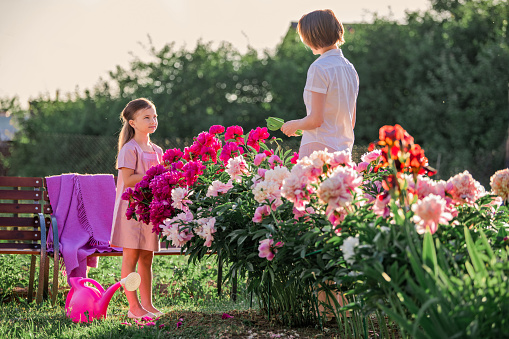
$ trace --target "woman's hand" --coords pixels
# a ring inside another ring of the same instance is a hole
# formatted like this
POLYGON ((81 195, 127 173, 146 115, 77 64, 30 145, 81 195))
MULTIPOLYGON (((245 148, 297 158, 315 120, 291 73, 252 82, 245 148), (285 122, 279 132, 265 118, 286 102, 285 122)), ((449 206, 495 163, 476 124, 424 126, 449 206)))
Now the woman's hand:
POLYGON ((300 122, 299 120, 290 120, 292 121, 285 122, 281 128, 281 130, 285 135, 290 136, 297 136, 296 132, 299 128, 300 122))

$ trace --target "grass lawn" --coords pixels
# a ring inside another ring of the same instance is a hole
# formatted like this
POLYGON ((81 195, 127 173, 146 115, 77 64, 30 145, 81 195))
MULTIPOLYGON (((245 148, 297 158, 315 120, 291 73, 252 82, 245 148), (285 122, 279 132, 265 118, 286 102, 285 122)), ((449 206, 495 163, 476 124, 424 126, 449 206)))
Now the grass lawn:
MULTIPOLYGON (((259 310, 256 300, 251 303, 250 297, 245 291, 245 283, 239 280, 239 295, 236 303, 230 300, 231 284, 224 284, 222 297, 218 298, 216 289, 217 271, 213 258, 196 265, 188 264, 186 256, 159 256, 154 258, 154 304, 167 314, 153 321, 135 321, 127 318, 128 303, 120 289, 113 297, 108 308, 108 318, 88 324, 75 324, 65 316, 65 298, 69 289, 65 277, 61 276, 59 282, 61 287, 55 307, 49 301, 38 305, 26 302, 26 288, 28 281, 29 256, 0 255, 0 338, 330 338, 341 337, 336 323, 332 321, 326 324, 323 331, 316 326, 305 328, 285 328, 259 310)), ((89 277, 96 280, 106 288, 116 282, 120 273, 121 257, 101 257, 98 268, 90 270, 89 277)), ((372 331, 368 337, 377 337, 372 331)))

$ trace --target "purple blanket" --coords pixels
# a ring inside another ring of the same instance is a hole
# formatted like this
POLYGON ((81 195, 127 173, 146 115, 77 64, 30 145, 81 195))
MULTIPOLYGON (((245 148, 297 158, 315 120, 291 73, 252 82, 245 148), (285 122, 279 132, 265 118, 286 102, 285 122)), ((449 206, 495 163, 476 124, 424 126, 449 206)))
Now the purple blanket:
MULTIPOLYGON (((109 252, 113 250, 109 245, 115 199, 115 183, 113 175, 102 174, 94 175, 65 174, 58 176, 46 177, 49 198, 53 212, 58 224, 59 249, 64 261, 68 278, 73 277, 86 277, 86 270, 87 256, 95 252, 109 252)), ((53 233, 48 231, 48 250, 53 251, 53 233)))

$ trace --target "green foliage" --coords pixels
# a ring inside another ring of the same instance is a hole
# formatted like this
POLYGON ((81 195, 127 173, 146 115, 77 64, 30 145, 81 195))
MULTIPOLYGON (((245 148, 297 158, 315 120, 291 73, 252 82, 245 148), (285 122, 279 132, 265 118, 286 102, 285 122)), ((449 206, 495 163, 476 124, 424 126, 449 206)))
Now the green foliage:
MULTIPOLYGON (((28 286, 29 281, 30 263, 30 256, 17 256, 2 254, 0 254, 0 302, 2 302, 10 297, 16 288, 28 286), (18 267, 18 270, 12 270, 12 267, 18 267), (27 260, 19 261, 20 257, 27 260)), ((36 274, 38 274, 37 270, 36 274)))
MULTIPOLYGON (((401 24, 376 15, 371 23, 346 25, 344 54, 356 67, 361 82, 357 110, 356 143, 365 145, 371 142, 379 127, 386 124, 403 124, 428 152, 429 163, 438 169, 440 178, 444 179, 466 168, 486 186, 491 174, 504 167, 504 151, 509 119, 507 112, 507 93, 509 54, 507 27, 508 7, 506 2, 493 0, 431 0, 432 9, 423 13, 407 13, 407 23, 401 24)), ((22 129, 14 142, 11 163, 11 174, 24 175, 53 174, 65 166, 51 168, 50 162, 64 163, 74 148, 66 141, 45 147, 46 133, 99 135, 115 138, 120 126, 117 116, 128 101, 138 97, 147 97, 155 102, 160 118, 158 137, 163 138, 190 138, 214 124, 241 125, 247 130, 262 125, 268 116, 276 116, 288 121, 305 115, 302 93, 308 67, 316 58, 301 42, 296 31, 291 28, 274 52, 249 50, 243 55, 226 42, 214 49, 210 43, 199 42, 194 50, 178 49, 171 42, 158 50, 152 46, 147 47, 148 61, 135 57, 127 68, 118 67, 110 73, 110 79, 100 81, 94 89, 83 94, 75 93, 64 100, 53 100, 42 97, 32 102, 29 114, 18 108, 11 109, 22 129), (62 157, 55 159, 54 150, 57 146, 62 157)), ((84 158, 95 162, 92 150, 84 158)), ((6 106, 12 99, 4 99, 1 106, 6 106)), ((114 164, 115 151, 108 151, 114 164)))

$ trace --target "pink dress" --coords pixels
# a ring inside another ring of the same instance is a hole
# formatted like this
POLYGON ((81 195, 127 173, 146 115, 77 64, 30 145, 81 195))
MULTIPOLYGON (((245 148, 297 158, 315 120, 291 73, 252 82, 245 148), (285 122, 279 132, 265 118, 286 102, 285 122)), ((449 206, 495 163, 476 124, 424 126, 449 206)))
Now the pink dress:
POLYGON ((116 196, 111 235, 111 247, 117 247, 155 251, 160 251, 160 243, 156 234, 152 232, 153 224, 148 225, 133 219, 127 220, 125 214, 129 203, 120 197, 126 189, 120 169, 124 167, 126 168, 133 169, 135 174, 145 174, 149 168, 162 162, 163 150, 155 144, 151 143, 154 152, 144 152, 135 140, 131 138, 121 149, 118 155, 117 164, 119 170, 116 189, 116 196))

